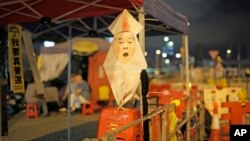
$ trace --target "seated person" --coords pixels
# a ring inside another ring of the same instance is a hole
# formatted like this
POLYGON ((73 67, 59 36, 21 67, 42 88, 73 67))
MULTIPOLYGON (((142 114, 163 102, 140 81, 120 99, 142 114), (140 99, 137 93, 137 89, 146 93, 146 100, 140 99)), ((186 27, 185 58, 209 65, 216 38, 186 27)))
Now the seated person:
POLYGON ((43 94, 38 94, 35 87, 35 83, 29 83, 26 89, 25 98, 25 102, 28 103, 38 104, 38 110, 43 112, 41 114, 40 116, 42 117, 45 117, 49 115, 48 112, 48 110, 47 103, 43 97, 43 94))
POLYGON ((72 111, 75 111, 76 107, 78 109, 82 107, 79 105, 83 104, 88 103, 90 102, 87 100, 81 95, 82 91, 80 88, 75 88, 77 89, 73 92, 75 93, 71 93, 70 98, 70 109, 71 107, 72 111))
POLYGON ((75 81, 78 88, 81 89, 81 94, 86 100, 90 100, 90 88, 88 83, 86 83, 88 82, 84 80, 81 75, 76 75, 75 77, 75 81))
MULTIPOLYGON (((89 103, 88 96, 89 98, 89 88, 87 82, 84 83, 83 79, 82 79, 81 75, 76 75, 72 74, 71 77, 71 86, 70 103, 70 107, 72 111, 75 111, 76 108, 80 108, 79 104, 80 105, 85 103, 89 103), (87 84, 87 88, 86 86, 85 84, 87 84)), ((68 87, 67 87, 64 94, 63 98, 64 102, 67 98, 68 96, 68 87)), ((65 108, 61 108, 60 111, 64 111, 66 110, 65 108)))

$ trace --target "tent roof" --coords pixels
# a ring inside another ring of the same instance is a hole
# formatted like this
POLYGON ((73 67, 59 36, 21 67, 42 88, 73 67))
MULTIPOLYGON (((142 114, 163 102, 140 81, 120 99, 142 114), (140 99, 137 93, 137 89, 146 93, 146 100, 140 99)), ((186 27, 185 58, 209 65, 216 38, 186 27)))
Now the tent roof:
POLYGON ((63 36, 67 37, 68 33, 67 29, 70 24, 73 30, 74 36, 88 36, 90 31, 94 31, 100 36, 107 36, 111 35, 107 29, 107 26, 114 20, 115 16, 119 13, 124 9, 129 9, 131 13, 137 14, 134 8, 139 6, 143 6, 146 13, 146 25, 145 23, 146 31, 146 35, 153 35, 179 33, 187 33, 187 28, 188 22, 186 17, 175 11, 170 7, 164 3, 159 0, 90 0, 21 0, 0 0, 0 24, 18 23, 22 25, 27 29, 34 33, 34 34, 39 35, 53 31, 63 36), (43 17, 49 17, 53 24, 41 24, 40 20, 43 17))
POLYGON ((126 8, 131 8, 131 5, 129 1, 125 0, 83 0, 85 1, 79 0, 1 0, 0 5, 0 24, 7 23, 13 23, 34 22, 39 21, 41 17, 50 17, 53 22, 58 22, 62 20, 95 16, 106 15, 115 13, 121 9, 126 8))
POLYGON ((166 28, 178 31, 182 33, 187 33, 188 31, 188 21, 186 17, 180 13, 177 12, 168 5, 160 0, 144 0, 144 2, 143 4, 145 12, 157 19, 167 26, 166 28))

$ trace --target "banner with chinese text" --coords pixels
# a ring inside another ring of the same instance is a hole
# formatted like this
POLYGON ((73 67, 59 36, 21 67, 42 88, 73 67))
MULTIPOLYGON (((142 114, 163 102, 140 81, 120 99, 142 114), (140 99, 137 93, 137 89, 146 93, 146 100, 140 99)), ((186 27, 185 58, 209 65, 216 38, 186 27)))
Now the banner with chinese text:
POLYGON ((13 92, 14 93, 23 93, 25 90, 24 81, 23 62, 23 55, 22 44, 21 40, 22 30, 21 26, 14 24, 9 24, 8 27, 8 41, 9 59, 9 65, 10 79, 11 89, 13 92))

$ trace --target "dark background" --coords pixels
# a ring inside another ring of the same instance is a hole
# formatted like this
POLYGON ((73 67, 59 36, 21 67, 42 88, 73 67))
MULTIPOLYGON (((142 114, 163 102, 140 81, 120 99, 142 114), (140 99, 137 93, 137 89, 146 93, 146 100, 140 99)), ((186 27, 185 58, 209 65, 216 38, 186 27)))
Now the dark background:
MULTIPOLYGON (((189 35, 189 40, 190 56, 201 56, 202 59, 211 59, 208 54, 208 50, 215 49, 220 51, 219 55, 226 61, 231 60, 237 60, 237 55, 240 55, 240 60, 246 60, 250 54, 250 13, 250 0, 162 0, 166 3, 171 6, 174 10, 179 12, 185 15, 188 19, 190 23, 188 35, 189 35), (231 56, 226 56, 226 49, 231 49, 232 51, 231 56)), ((162 48, 165 44, 161 35, 157 37, 153 37, 147 38, 146 44, 146 48, 149 52, 154 53, 156 48, 162 48)), ((169 36, 175 43, 176 52, 178 52, 181 45, 181 38, 178 36, 169 36)))

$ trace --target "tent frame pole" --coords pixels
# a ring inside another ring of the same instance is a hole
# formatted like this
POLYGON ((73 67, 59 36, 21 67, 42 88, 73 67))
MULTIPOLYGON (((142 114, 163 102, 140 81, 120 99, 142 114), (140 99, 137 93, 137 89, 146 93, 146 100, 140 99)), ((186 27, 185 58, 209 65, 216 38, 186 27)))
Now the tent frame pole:
MULTIPOLYGON (((143 54, 145 54, 145 14, 143 6, 141 6, 137 9, 138 15, 138 20, 140 24, 141 24, 143 28, 142 29, 139 33, 139 43, 142 49, 143 54)), ((144 110, 143 106, 147 106, 148 105, 143 105, 143 97, 141 93, 140 100, 140 108, 142 118, 143 116, 143 112, 144 114, 143 108, 144 110)), ((147 130, 149 129, 142 129, 144 138, 144 141, 149 141, 149 134, 147 130)), ((142 122, 142 128, 144 128, 144 127, 143 123, 145 122, 142 122)), ((145 124, 147 124, 146 122, 145 124)))
POLYGON ((67 113, 68 117, 67 115, 68 119, 67 124, 68 141, 70 141, 70 125, 71 127, 70 123, 71 119, 70 106, 70 102, 71 86, 71 60, 72 44, 72 39, 71 41, 72 35, 72 28, 69 24, 69 36, 67 40, 68 40, 68 61, 69 59, 68 64, 68 78, 67 76, 68 86, 67 84, 68 88, 67 103, 67 113))
POLYGON ((144 8, 142 7, 140 7, 138 13, 138 19, 140 24, 142 25, 143 29, 142 29, 140 33, 139 31, 139 42, 142 48, 142 51, 145 52, 145 15, 144 8))
MULTIPOLYGON (((188 99, 187 97, 187 107, 186 118, 189 119, 190 119, 190 111, 191 113, 190 104, 190 96, 189 85, 190 81, 189 72, 189 54, 188 39, 188 35, 184 34, 183 36, 182 34, 182 43, 184 47, 185 57, 185 83, 187 95, 188 99)), ((187 136, 186 141, 190 141, 190 120, 187 121, 186 130, 187 136)))
MULTIPOLYGON (((143 7, 139 7, 138 12, 137 10, 138 14, 138 20, 140 24, 141 24, 143 28, 142 29, 139 33, 139 43, 142 48, 143 54, 145 50, 145 18, 144 11, 143 7)), ((140 98, 140 105, 141 117, 142 115, 143 106, 142 103, 142 95, 140 98)))

